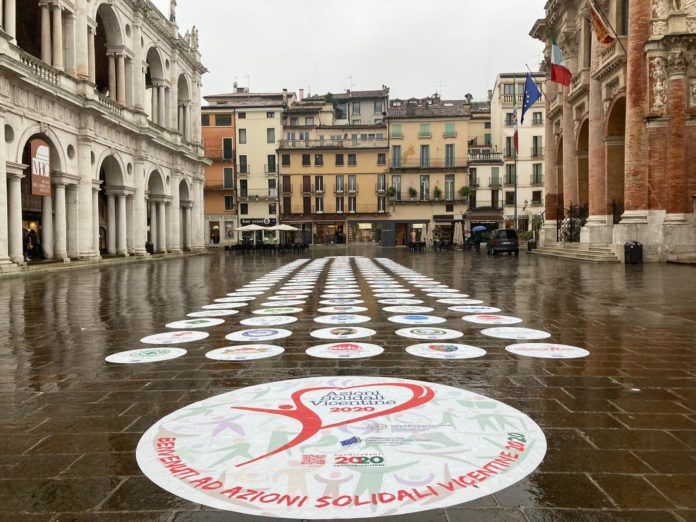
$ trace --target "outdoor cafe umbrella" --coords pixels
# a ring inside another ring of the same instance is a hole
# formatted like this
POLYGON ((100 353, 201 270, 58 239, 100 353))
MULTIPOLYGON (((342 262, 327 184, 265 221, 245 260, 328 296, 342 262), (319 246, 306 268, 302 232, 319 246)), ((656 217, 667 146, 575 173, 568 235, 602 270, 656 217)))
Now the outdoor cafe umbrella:
POLYGON ((432 222, 426 224, 425 234, 425 238, 426 246, 430 248, 432 247, 433 241, 433 231, 434 225, 432 222))
MULTIPOLYGON (((250 224, 252 225, 248 225, 237 228, 236 230, 240 232, 253 232, 266 230, 266 228, 258 225, 250 224)), ((256 246, 256 234, 254 234, 254 246, 256 246)))
POLYGON ((299 228, 289 225, 284 224, 280 224, 273 227, 271 227, 267 230, 286 231, 295 232, 300 230, 299 228))
POLYGON ((463 245, 464 241, 463 236, 463 230, 462 223, 460 222, 456 222, 453 237, 453 244, 457 246, 463 245))

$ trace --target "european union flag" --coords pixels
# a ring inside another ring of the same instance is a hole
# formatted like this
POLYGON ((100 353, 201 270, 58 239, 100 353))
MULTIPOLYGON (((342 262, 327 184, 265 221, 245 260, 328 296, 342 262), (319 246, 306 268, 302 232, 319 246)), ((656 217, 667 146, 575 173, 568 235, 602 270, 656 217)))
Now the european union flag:
POLYGON ((540 99, 542 95, 539 89, 529 73, 527 73, 524 91, 522 114, 521 122, 523 125, 526 112, 540 99))

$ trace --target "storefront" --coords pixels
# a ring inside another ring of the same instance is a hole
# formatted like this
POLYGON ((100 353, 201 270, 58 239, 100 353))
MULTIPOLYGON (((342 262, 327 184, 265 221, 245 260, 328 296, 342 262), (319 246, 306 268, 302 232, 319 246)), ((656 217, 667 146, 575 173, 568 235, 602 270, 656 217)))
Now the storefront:
POLYGON ((317 222, 315 227, 314 244, 346 244, 346 221, 332 221, 330 222, 317 222))
POLYGON ((236 218, 235 216, 213 215, 207 215, 206 218, 207 225, 206 230, 206 240, 209 245, 232 244, 237 240, 237 233, 235 230, 237 227, 236 218))
MULTIPOLYGON (((433 241, 452 242, 454 234, 454 225, 456 220, 454 215, 434 215, 433 218, 435 224, 433 231, 433 241)), ((461 220, 461 216, 457 217, 461 220)))
POLYGON ((425 237, 425 228, 429 220, 424 219, 422 220, 415 220, 381 221, 372 223, 372 230, 376 235, 378 230, 381 238, 381 246, 386 247, 404 247, 408 246, 411 240, 411 232, 416 232, 416 241, 422 241, 425 237))
MULTIPOLYGON (((273 243, 278 241, 278 231, 274 230, 258 230, 260 231, 241 232, 240 242, 253 243, 259 244, 266 243, 273 243)), ((242 218, 240 221, 240 227, 255 225, 262 227, 272 227, 278 225, 278 220, 275 218, 242 218)))
POLYGON ((373 244, 377 245, 382 243, 383 222, 349 222, 348 227, 348 243, 369 244, 373 244))

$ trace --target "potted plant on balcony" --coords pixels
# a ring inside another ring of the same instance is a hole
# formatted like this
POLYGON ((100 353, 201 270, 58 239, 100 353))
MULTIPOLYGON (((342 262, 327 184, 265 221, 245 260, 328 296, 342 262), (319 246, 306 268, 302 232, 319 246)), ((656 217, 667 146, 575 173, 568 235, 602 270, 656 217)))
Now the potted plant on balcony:
POLYGON ((463 200, 467 201, 470 194, 470 187, 466 186, 462 186, 459 190, 459 194, 463 200))
POLYGON ((409 187, 408 192, 409 196, 411 200, 414 200, 418 193, 414 187, 409 187))
POLYGON ((435 200, 438 201, 442 198, 442 192, 438 185, 434 188, 433 195, 435 200))
POLYGON ((387 189, 387 196, 390 198, 394 198, 396 194, 396 191, 394 187, 392 186, 387 189))

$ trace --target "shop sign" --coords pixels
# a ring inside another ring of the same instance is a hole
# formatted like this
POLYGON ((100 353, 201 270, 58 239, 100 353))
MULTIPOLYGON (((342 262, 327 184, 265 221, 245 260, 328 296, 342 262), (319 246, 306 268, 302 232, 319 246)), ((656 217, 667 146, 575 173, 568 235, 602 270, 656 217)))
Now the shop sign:
POLYGON ((37 196, 51 196, 50 163, 50 150, 48 144, 42 140, 36 139, 31 141, 31 173, 32 195, 37 196))
POLYGON ((262 226, 273 226, 277 225, 277 218, 244 218, 240 220, 241 226, 255 225, 262 226))

